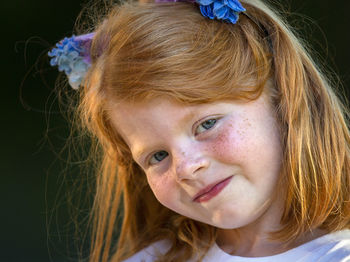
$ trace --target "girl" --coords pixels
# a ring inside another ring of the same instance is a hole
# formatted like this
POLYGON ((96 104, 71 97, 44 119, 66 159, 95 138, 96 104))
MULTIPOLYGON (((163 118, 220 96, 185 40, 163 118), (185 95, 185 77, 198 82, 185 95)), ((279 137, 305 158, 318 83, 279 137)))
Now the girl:
POLYGON ((196 2, 142 3, 129 2, 113 6, 96 26, 94 32, 62 40, 49 54, 52 58, 51 63, 67 74, 71 85, 80 91, 77 115, 97 145, 94 152, 100 164, 96 171, 95 200, 91 214, 93 225, 90 261, 338 261, 350 261, 350 138, 345 116, 346 111, 327 81, 293 33, 273 9, 261 0, 227 0, 201 0, 196 2), (120 232, 117 228, 120 215, 122 215, 120 232))

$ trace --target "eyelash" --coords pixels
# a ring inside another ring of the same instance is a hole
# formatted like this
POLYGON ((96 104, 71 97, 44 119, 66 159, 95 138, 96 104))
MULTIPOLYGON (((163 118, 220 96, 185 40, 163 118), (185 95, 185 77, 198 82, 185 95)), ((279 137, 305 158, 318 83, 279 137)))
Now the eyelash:
MULTIPOLYGON (((195 130, 194 133, 196 135, 198 135, 208 130, 209 130, 215 126, 218 120, 218 118, 210 118, 200 123, 194 130, 195 130), (205 124, 208 124, 210 121, 210 127, 203 127, 204 123, 205 124), (202 127, 205 129, 200 132, 198 132, 199 127, 202 127)), ((168 154, 166 151, 159 151, 152 155, 148 162, 149 165, 151 166, 160 162, 169 155, 168 154), (161 153, 161 158, 163 159, 156 159, 157 154, 158 154, 161 153), (158 162, 152 163, 152 162, 153 159, 158 162)))
POLYGON ((197 135, 201 133, 205 132, 205 131, 210 129, 216 125, 218 119, 216 118, 210 118, 212 119, 208 119, 200 123, 195 129, 195 135, 197 135), (207 128, 206 129, 203 125, 207 123, 208 123, 209 121, 211 126, 207 128), (199 133, 197 132, 199 128, 199 127, 202 127, 206 130, 201 130, 203 131, 199 133))

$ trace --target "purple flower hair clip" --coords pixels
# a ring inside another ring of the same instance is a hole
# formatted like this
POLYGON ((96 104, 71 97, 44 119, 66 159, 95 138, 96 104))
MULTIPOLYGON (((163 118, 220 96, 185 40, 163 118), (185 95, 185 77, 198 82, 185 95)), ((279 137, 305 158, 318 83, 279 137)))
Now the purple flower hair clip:
POLYGON ((246 11, 246 10, 241 4, 238 0, 154 0, 157 2, 188 2, 197 3, 203 16, 212 19, 216 19, 225 21, 234 24, 238 21, 239 13, 246 11))
POLYGON ((80 84, 82 83, 88 70, 91 65, 90 50, 92 40, 94 36, 94 33, 91 33, 83 35, 77 36, 73 36, 69 38, 64 38, 63 40, 56 44, 56 48, 54 48, 47 54, 52 58, 50 61, 51 66, 58 66, 59 71, 64 71, 68 78, 70 86, 74 89, 79 89, 80 84))

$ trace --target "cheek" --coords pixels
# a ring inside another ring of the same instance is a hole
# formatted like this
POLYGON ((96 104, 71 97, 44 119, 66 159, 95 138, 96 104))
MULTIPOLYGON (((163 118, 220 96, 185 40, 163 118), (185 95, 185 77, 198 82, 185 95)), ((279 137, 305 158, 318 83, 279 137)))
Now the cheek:
POLYGON ((163 205, 167 207, 171 208, 172 204, 176 198, 175 193, 176 189, 176 185, 175 181, 165 174, 164 174, 160 176, 148 177, 148 182, 150 187, 158 201, 163 205))
POLYGON ((250 144, 247 138, 249 134, 248 133, 249 128, 246 128, 251 125, 247 119, 246 119, 240 123, 235 125, 232 123, 235 121, 230 121, 224 126, 221 129, 217 136, 213 139, 209 145, 208 149, 218 158, 223 162, 228 163, 235 161, 243 160, 250 149, 246 146, 250 144))

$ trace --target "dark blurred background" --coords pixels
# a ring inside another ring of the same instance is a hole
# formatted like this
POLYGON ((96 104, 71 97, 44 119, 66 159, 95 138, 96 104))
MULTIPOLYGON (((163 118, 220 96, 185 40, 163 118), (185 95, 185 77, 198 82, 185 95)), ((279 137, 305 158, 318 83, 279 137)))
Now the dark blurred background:
MULTIPOLYGON (((84 2, 67 0, 54 1, 42 0, 12 0, 1 2, 2 34, 1 38, 2 62, 1 106, 2 118, 1 125, 0 168, 1 172, 0 189, 0 226, 1 230, 0 245, 0 262, 19 261, 76 261, 77 253, 73 246, 74 238, 74 228, 66 206, 65 193, 69 189, 70 179, 63 179, 64 170, 67 166, 57 155, 64 145, 69 127, 58 111, 57 100, 52 92, 57 72, 49 67, 47 58, 39 59, 52 45, 65 36, 71 35, 74 22, 84 2)), ((343 88, 349 98, 350 70, 350 37, 349 33, 350 19, 348 12, 350 8, 350 1, 306 0, 285 0, 282 5, 293 14, 292 23, 313 46, 319 61, 335 71, 343 83, 343 88)), ((77 171, 68 166, 68 176, 77 177, 77 171)))

